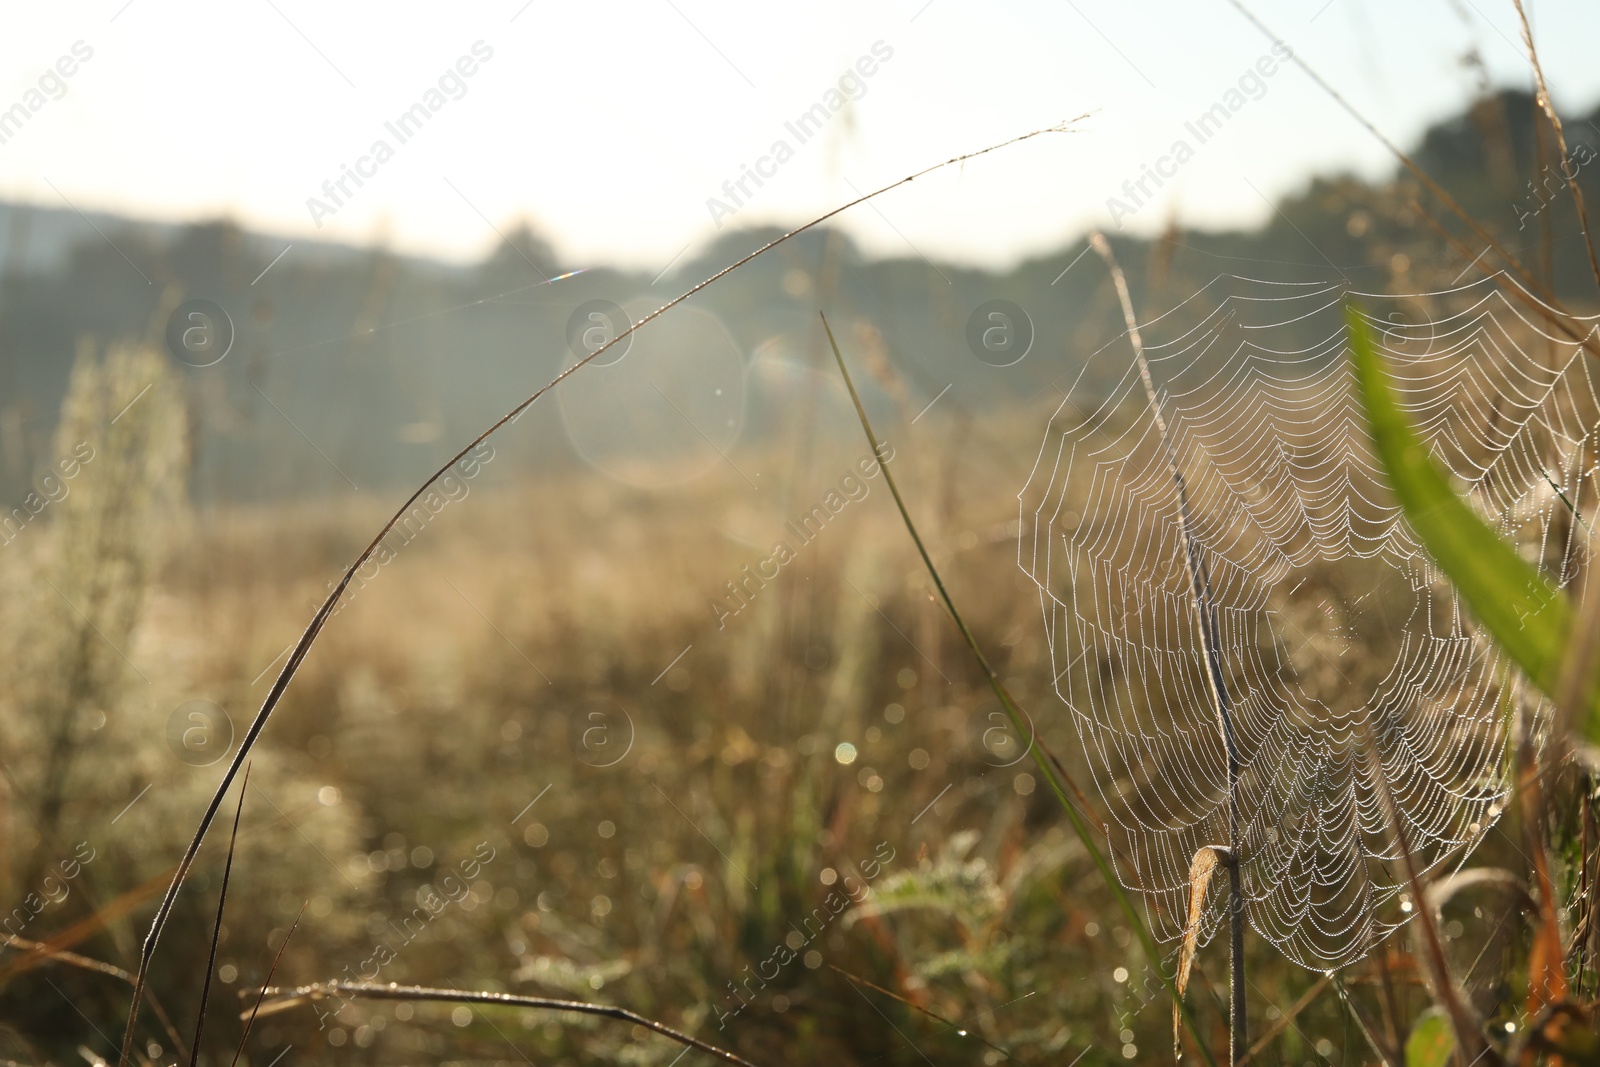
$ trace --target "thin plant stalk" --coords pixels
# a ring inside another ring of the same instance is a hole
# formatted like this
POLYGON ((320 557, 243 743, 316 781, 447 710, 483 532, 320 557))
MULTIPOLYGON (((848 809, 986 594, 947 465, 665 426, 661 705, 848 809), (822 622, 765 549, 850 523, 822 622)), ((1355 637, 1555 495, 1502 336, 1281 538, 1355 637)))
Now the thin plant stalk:
POLYGON ((1226 753, 1227 796, 1226 811, 1228 841, 1225 861, 1229 882, 1230 974, 1230 1062, 1236 1065, 1248 1049, 1244 936, 1246 923, 1243 899, 1239 823, 1240 756, 1233 721, 1232 705, 1223 671, 1219 620, 1206 560, 1193 529, 1187 485, 1169 434, 1147 360, 1126 279, 1106 238, 1096 231, 1089 240, 1108 268, 1116 289, 1141 380, 1178 499, 1178 525, 1196 617, 1196 625, 1205 663, 1205 671, 1226 753))
POLYGON ((1376 743, 1367 726, 1362 726, 1361 744, 1370 780, 1374 783, 1386 820, 1392 829, 1412 895, 1416 923, 1420 929, 1425 950, 1422 954, 1427 967, 1435 999, 1445 1011, 1455 1031, 1457 1056, 1463 1067, 1481 1064, 1492 1067, 1502 1062, 1498 1054, 1485 1040, 1472 1010, 1463 998, 1448 967, 1431 906, 1428 902, 1415 856, 1411 848, 1403 817, 1393 797, 1376 743))
MULTIPOLYGON (((1502 292, 1549 323, 1593 358, 1600 358, 1600 345, 1591 326, 1579 328, 1585 324, 1575 314, 1565 308, 1549 290, 1536 283, 1527 288, 1505 282, 1502 271, 1494 277, 1502 292)), ((1474 253, 1436 219, 1415 197, 1406 205, 1437 237, 1446 242, 1466 263, 1474 262, 1474 253)))
POLYGON ((496 992, 474 991, 382 983, 333 981, 294 988, 264 987, 259 994, 278 998, 264 1005, 268 1013, 333 995, 347 995, 361 999, 419 1002, 434 1002, 531 1008, 591 1015, 629 1022, 667 1037, 689 1048, 704 1052, 741 1067, 755 1067, 735 1054, 624 1008, 573 1001, 496 992))
MULTIPOLYGON (((1295 54, 1292 59, 1322 90, 1381 143, 1408 171, 1479 239, 1485 243, 1485 251, 1492 250, 1529 290, 1525 293, 1514 286, 1500 285, 1507 293, 1529 305, 1594 357, 1600 358, 1600 344, 1591 329, 1563 306, 1553 293, 1546 287, 1498 240, 1481 225, 1436 181, 1341 94, 1299 55, 1295 54)), ((1267 37, 1275 42, 1282 41, 1242 0, 1227 1, 1267 37)))
POLYGON ((226 794, 269 719, 356 573, 373 555, 414 503, 466 456, 500 428, 515 419, 565 379, 649 323, 766 252, 856 206, 931 173, 1049 133, 1070 132, 1072 122, 1066 122, 1036 130, 936 163, 849 201, 777 237, 720 270, 629 326, 563 371, 485 429, 419 485, 344 572, 301 635, 243 737, 234 756, 212 796, 159 907, 141 949, 133 994, 117 1067, 127 1066, 143 990, 153 955, 172 912, 176 898, 226 794))
POLYGON ((1593 780, 1586 770, 1579 776, 1580 806, 1579 817, 1581 829, 1579 847, 1580 867, 1578 885, 1575 895, 1581 903, 1581 913, 1568 948, 1567 957, 1574 974, 1574 997, 1581 1000, 1584 990, 1584 981, 1590 957, 1589 947, 1596 920, 1597 886, 1597 873, 1592 862, 1595 821, 1592 798, 1593 780))
POLYGON ((218 947, 221 939, 226 898, 236 848, 238 831, 250 770, 247 763, 242 781, 220 889, 214 926, 201 993, 190 1061, 191 1067, 197 1067, 218 947))
POLYGON ((1374 953, 1374 961, 1379 974, 1382 997, 1381 1002, 1385 1026, 1386 1048, 1397 1049, 1402 1047, 1401 1035, 1404 1031, 1403 1016, 1397 1000, 1395 988, 1389 968, 1387 946, 1379 946, 1378 951, 1374 953))
POLYGON ((1577 170, 1567 171, 1568 149, 1562 122, 1553 105, 1535 43, 1523 0, 1512 0, 1520 21, 1523 39, 1527 49, 1530 65, 1535 76, 1537 88, 1537 103, 1548 118, 1556 136, 1559 153, 1559 168, 1573 197, 1594 280, 1600 286, 1600 260, 1597 256, 1591 233, 1584 195, 1577 179, 1577 170))
POLYGON ((1029 736, 1028 753, 1040 770, 1107 886, 1112 892, 1128 924, 1138 938, 1147 958, 1157 964, 1155 968, 1208 1067, 1216 1067, 1216 1061, 1203 1039, 1193 1015, 1178 994, 1173 978, 1158 965, 1161 954, 1141 915, 1096 842, 1089 823, 1066 793, 1069 788, 1079 796, 1083 795, 1059 761, 1049 754, 1035 732, 1026 728, 1024 716, 957 609, 918 532, 888 464, 883 462, 883 452, 827 320, 822 318, 828 339, 866 436, 908 532, 934 584, 941 601, 978 664, 1018 736, 1029 736))
POLYGON ((230 1067, 235 1067, 245 1048, 255 1021, 260 1011, 266 991, 303 916, 309 901, 305 901, 293 922, 286 933, 275 954, 264 980, 262 990, 258 992, 256 1000, 250 1011, 245 1017, 245 1024, 230 1067))
MULTIPOLYGON (((0 933, 0 945, 5 945, 24 952, 36 954, 44 961, 56 963, 116 978, 132 986, 134 979, 133 974, 113 964, 54 946, 48 943, 0 933)), ((176 1049, 181 1048, 183 1040, 160 1002, 148 988, 145 993, 158 1020, 176 1049)))
POLYGON ((1536 928, 1528 968, 1528 998, 1525 1014, 1534 1017, 1548 1004, 1567 999, 1568 986, 1564 969, 1565 954, 1560 941, 1555 887, 1546 840, 1547 803, 1542 779, 1544 772, 1526 715, 1516 716, 1517 774, 1516 794, 1521 816, 1521 827, 1537 893, 1536 928))

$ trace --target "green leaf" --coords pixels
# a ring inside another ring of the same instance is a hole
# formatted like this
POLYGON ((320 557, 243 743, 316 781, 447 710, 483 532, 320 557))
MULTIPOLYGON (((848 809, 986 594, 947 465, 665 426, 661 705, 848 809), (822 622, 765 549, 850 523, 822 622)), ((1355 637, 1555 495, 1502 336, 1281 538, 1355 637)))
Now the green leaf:
POLYGON ((1455 492, 1405 418, 1395 394, 1394 387, 1375 350, 1363 315, 1351 305, 1346 314, 1358 393, 1366 413, 1374 445, 1408 521, 1431 558, 1448 577, 1476 619, 1498 645, 1546 695, 1555 695, 1573 621, 1568 598, 1522 557, 1455 492))
POLYGON ((1443 1067, 1450 1062, 1455 1050, 1455 1039, 1450 1021, 1439 1008, 1429 1008, 1420 1016, 1414 1025, 1405 1045, 1405 1067, 1443 1067))

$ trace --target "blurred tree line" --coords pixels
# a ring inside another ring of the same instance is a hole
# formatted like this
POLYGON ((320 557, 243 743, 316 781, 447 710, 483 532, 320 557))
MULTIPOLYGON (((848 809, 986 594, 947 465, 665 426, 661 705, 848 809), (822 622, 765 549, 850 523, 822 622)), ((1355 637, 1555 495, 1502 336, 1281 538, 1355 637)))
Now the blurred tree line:
MULTIPOLYGON (((197 501, 257 499, 414 484, 458 445, 570 362, 566 322, 579 304, 596 299, 654 307, 782 231, 766 226, 728 233, 675 264, 665 277, 600 267, 548 285, 545 280, 587 264, 566 263, 525 223, 476 266, 456 267, 385 251, 300 241, 274 264, 287 243, 217 219, 178 228, 102 219, 105 239, 65 211, 0 204, 0 505, 13 506, 56 459, 49 449, 77 346, 129 340, 160 347, 168 316, 184 300, 208 298, 229 312, 236 336, 226 359, 207 368, 177 366, 186 384, 190 493, 197 501)), ((1102 271, 1066 269, 1085 247, 1081 239, 1002 273, 906 258, 867 261, 841 232, 819 228, 697 296, 696 306, 718 315, 743 353, 824 366, 815 327, 818 308, 863 326, 917 408, 953 382, 953 401, 972 409, 1065 392, 1085 354, 1120 333, 1120 319, 1102 271), (1031 318, 1035 337, 1028 358, 1005 369, 986 365, 968 350, 966 325, 977 306, 995 298, 1014 302, 1031 318)), ((1288 280, 1327 278, 1360 290, 1400 292, 1447 288, 1468 264, 1466 255, 1440 262, 1436 234, 1411 206, 1418 201, 1471 251, 1481 244, 1400 169, 1376 186, 1348 176, 1315 177, 1255 231, 1205 232, 1171 228, 1158 239, 1119 238, 1115 243, 1146 317, 1173 305, 1222 272, 1288 280)), ((1600 111, 1566 121, 1569 156, 1564 162, 1530 95, 1506 90, 1431 128, 1413 150, 1416 161, 1541 277, 1565 279, 1563 297, 1583 307, 1594 295, 1561 168, 1571 170, 1600 203, 1600 111)), ((573 463, 556 419, 525 421, 497 478, 573 463)), ((754 377, 746 400, 749 416, 783 401, 781 381, 754 377)), ((747 416, 745 433, 759 433, 764 420, 747 416)))

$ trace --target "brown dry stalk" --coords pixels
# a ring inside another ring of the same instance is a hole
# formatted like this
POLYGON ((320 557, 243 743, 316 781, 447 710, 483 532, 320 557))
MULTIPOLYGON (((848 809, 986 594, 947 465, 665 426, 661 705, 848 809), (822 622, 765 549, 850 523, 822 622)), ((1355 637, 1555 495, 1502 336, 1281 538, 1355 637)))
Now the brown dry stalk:
POLYGON ((1583 192, 1576 179, 1576 172, 1569 174, 1567 168, 1568 149, 1563 126, 1551 99, 1533 38, 1531 27, 1522 0, 1513 0, 1521 25, 1522 34, 1532 69, 1536 79, 1538 104, 1548 118, 1555 133, 1560 155, 1559 168, 1573 197, 1595 282, 1600 286, 1600 264, 1591 235, 1583 192))
MULTIPOLYGON (((821 316, 824 329, 861 425, 905 527, 931 579, 941 601, 1020 738, 1025 732, 1022 712, 964 620, 923 542, 889 466, 880 460, 884 453, 826 317, 821 316)), ((1098 845, 1086 819, 1089 809, 1080 812, 1067 793, 1083 796, 1060 761, 1053 756, 1034 730, 1029 739, 1027 751, 1051 788, 1069 822, 1120 907, 1149 961, 1159 961, 1160 953, 1142 915, 1134 905, 1098 845)), ((1196 1020, 1176 991, 1174 980, 1157 965, 1155 970, 1175 1004, 1209 1067, 1215 1067, 1215 1058, 1202 1039, 1196 1020)))
POLYGON ((1519 769, 1517 791, 1525 847, 1530 851, 1537 892, 1537 926, 1530 953, 1526 1013, 1529 1017, 1537 1016, 1546 1005, 1566 1000, 1567 987, 1550 858, 1545 839, 1546 828, 1544 791, 1540 779, 1539 758, 1524 720, 1518 742, 1519 769))
POLYGON ((82 943, 99 931, 130 913, 138 904, 158 891, 163 881, 171 877, 172 867, 125 892, 94 912, 41 942, 34 942, 41 947, 0 969, 0 986, 7 984, 22 974, 48 961, 52 954, 82 943))
POLYGON ((1449 970, 1442 945, 1401 814, 1392 794, 1370 727, 1362 723, 1361 742, 1370 781, 1374 784, 1400 853, 1411 892, 1416 922, 1421 930, 1432 993, 1451 1021, 1456 1035, 1457 1051, 1461 1064, 1494 1067, 1502 1062, 1500 1056, 1486 1041, 1473 1011, 1463 998, 1449 970))
MULTIPOLYGON (((1185 996, 1197 948, 1205 897, 1215 870, 1221 850, 1212 846, 1203 846, 1195 853, 1190 870, 1190 896, 1186 923, 1175 981, 1177 996, 1185 996)), ((1175 1060, 1181 1059, 1181 1036, 1179 1012, 1175 1004, 1173 1012, 1173 1035, 1175 1060)))
POLYGON ((473 991, 377 983, 333 981, 292 988, 262 987, 261 997, 275 997, 264 1006, 270 1012, 338 995, 347 995, 361 999, 470 1004, 532 1008, 592 1015, 629 1022, 646 1028, 680 1043, 742 1067, 755 1067, 741 1057, 682 1032, 623 1008, 582 1002, 495 992, 473 991))
POLYGON ((305 901, 277 949, 264 981, 262 990, 258 993, 256 1001, 246 1019, 236 1051, 229 1067, 235 1067, 244 1050, 255 1021, 260 1011, 266 988, 270 983, 282 959, 288 945, 295 933, 309 903, 305 901))
POLYGON ((1230 1061, 1236 1064, 1247 1048, 1247 1012, 1244 937, 1245 918, 1243 903, 1238 801, 1240 772, 1240 755, 1234 730, 1232 704, 1224 675, 1219 619, 1205 557, 1193 531, 1187 484, 1169 434, 1147 360, 1126 279, 1105 236, 1095 231, 1089 241, 1106 264, 1116 289, 1141 380, 1178 499, 1178 529, 1195 610, 1196 628, 1204 661, 1204 671, 1217 715, 1218 728, 1226 750, 1227 799, 1226 812, 1228 837, 1224 860, 1229 879, 1230 979, 1230 1061))
MULTIPOLYGON (((1555 298, 1545 290, 1533 292, 1519 285, 1507 285, 1502 279, 1499 286, 1503 292, 1545 320, 1593 357, 1600 359, 1600 341, 1592 324, 1585 325, 1582 320, 1554 302, 1555 298)), ((1416 201, 1412 200, 1408 206, 1438 237, 1450 245, 1464 261, 1471 262, 1474 258, 1473 253, 1416 201)), ((1495 414, 1500 415, 1497 407, 1495 414)))
MULTIPOLYGON (((115 965, 54 946, 48 943, 0 933, 0 943, 29 953, 36 957, 38 962, 54 962, 84 970, 113 977, 132 985, 134 981, 134 974, 115 965)), ((148 988, 145 995, 175 1049, 182 1047, 182 1039, 164 1008, 148 988)))

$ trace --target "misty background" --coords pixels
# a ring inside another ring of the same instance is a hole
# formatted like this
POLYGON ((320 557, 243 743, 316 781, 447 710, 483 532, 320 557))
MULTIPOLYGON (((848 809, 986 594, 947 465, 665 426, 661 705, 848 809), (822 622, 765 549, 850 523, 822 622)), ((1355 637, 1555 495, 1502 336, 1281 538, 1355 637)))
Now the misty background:
MULTIPOLYGON (((567 331, 580 305, 607 300, 635 319, 783 231, 755 226, 720 235, 657 273, 570 262, 527 223, 507 222, 504 239, 485 260, 462 265, 388 250, 259 233, 225 217, 177 225, 10 202, 0 205, 0 498, 15 504, 54 461, 50 442, 78 345, 138 337, 163 347, 168 320, 181 302, 204 298, 223 308, 235 327, 232 348, 214 366, 183 366, 192 439, 189 488, 197 501, 238 501, 400 488, 416 483, 466 441, 581 355, 567 331)), ((871 257, 841 229, 818 228, 759 259, 690 301, 698 316, 669 316, 634 338, 637 347, 611 368, 587 367, 507 433, 493 478, 557 471, 588 461, 625 480, 631 459, 666 461, 672 469, 632 480, 649 486, 693 477, 720 451, 769 443, 774 417, 806 376, 828 370, 816 312, 858 324, 863 340, 895 373, 866 383, 876 404, 898 391, 913 412, 932 401, 969 412, 1063 396, 1088 354, 1120 334, 1121 322, 1109 284, 1080 238, 1007 269, 984 269, 917 256, 871 257), (1002 368, 974 356, 966 326, 982 303, 1009 300, 1027 314, 1034 338, 1024 358, 1002 368), (650 366, 673 389, 618 388, 650 366), (701 393, 716 410, 684 410, 701 393)), ((1154 316, 1222 273, 1290 280, 1345 280, 1354 290, 1398 293, 1448 288, 1468 275, 1466 260, 1441 262, 1425 250, 1434 233, 1410 210, 1417 184, 1397 170, 1377 183, 1329 173, 1279 203, 1262 228, 1204 231, 1177 226, 1153 238, 1117 237, 1139 304, 1154 316)), ((1507 90, 1430 129, 1413 148, 1416 160, 1479 218, 1495 220, 1524 261, 1540 262, 1540 226, 1549 223, 1556 284, 1581 285, 1585 260, 1568 205, 1544 207, 1560 176, 1504 162, 1536 159, 1533 97, 1507 90)), ((1600 200, 1600 166, 1581 165, 1600 140, 1600 110, 1567 117, 1571 167, 1600 200)))

